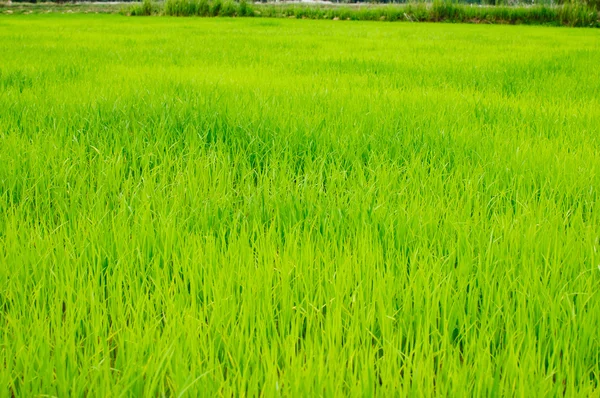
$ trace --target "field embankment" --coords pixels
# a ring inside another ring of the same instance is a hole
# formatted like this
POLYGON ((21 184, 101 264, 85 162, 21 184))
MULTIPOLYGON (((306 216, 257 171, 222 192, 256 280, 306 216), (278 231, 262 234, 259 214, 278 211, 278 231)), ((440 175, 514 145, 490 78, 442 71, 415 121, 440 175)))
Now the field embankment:
POLYGON ((131 3, 113 2, 104 2, 100 3, 90 2, 64 2, 60 3, 46 2, 33 3, 23 2, 0 2, 0 15, 24 15, 47 14, 55 13, 60 14, 115 14, 124 13, 131 5, 131 3))
POLYGON ((163 2, 95 3, 14 3, 10 5, 0 3, 0 14, 83 13, 117 13, 134 16, 164 15, 170 16, 285 18, 375 21, 438 22, 488 24, 512 24, 582 27, 600 27, 600 16, 596 3, 551 5, 499 5, 495 6, 438 2, 432 3, 384 4, 335 4, 253 3, 244 1, 222 0, 167 0, 163 2))
POLYGON ((132 6, 124 12, 130 15, 158 15, 216 17, 216 16, 315 19, 378 21, 441 22, 498 24, 519 24, 580 27, 600 27, 600 15, 595 7, 585 4, 566 4, 558 6, 539 5, 517 6, 489 6, 473 5, 445 2, 407 4, 395 5, 391 4, 366 6, 336 5, 268 4, 252 4, 244 1, 238 2, 227 0, 167 0, 163 3, 154 3, 147 1, 132 6))

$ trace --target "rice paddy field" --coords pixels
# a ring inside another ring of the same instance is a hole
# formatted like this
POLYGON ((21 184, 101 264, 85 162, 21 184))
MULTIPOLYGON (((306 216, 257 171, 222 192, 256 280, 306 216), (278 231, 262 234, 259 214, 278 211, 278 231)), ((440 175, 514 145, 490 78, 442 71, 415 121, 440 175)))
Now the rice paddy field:
POLYGON ((600 252, 600 30, 538 27, 228 18, 129 18, 117 15, 0 15, 0 397, 59 396, 425 396, 599 396, 600 373, 600 252))

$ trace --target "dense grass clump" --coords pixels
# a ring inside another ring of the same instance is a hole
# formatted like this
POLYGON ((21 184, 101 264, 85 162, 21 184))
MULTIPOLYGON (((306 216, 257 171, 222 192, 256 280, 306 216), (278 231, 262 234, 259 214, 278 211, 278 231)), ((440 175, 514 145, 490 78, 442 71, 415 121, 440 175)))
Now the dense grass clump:
POLYGON ((143 0, 143 2, 139 5, 130 8, 130 15, 135 16, 149 16, 155 13, 160 10, 158 8, 153 6, 153 2, 150 0, 143 0))
MULTIPOLYGON (((598 396, 600 375, 600 195, 600 68, 599 30, 475 25, 343 23, 278 19, 194 19, 43 15, 0 18, 0 230, 0 396, 582 396, 598 396)), ((215 2, 201 7, 215 13, 215 2)))

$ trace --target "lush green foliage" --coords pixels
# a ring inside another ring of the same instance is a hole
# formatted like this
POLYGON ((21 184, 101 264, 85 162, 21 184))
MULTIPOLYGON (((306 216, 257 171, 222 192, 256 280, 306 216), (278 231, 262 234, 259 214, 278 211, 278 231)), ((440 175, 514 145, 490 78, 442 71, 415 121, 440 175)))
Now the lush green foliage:
POLYGON ((423 2, 398 5, 310 5, 288 4, 260 4, 227 0, 169 0, 158 2, 145 0, 130 5, 107 3, 40 3, 36 4, 24 3, 14 3, 9 6, 0 1, 0 13, 13 14, 80 13, 118 13, 135 16, 161 15, 214 17, 218 16, 317 19, 430 22, 450 22, 496 24, 520 24, 589 27, 599 27, 598 0, 568 3, 560 6, 549 6, 542 3, 532 6, 515 5, 507 6, 482 6, 444 2, 427 3, 423 2))
MULTIPOLYGON (((154 14, 163 14, 173 16, 200 16, 204 17, 217 16, 244 16, 285 18, 355 20, 372 21, 379 20, 388 21, 487 23, 503 24, 562 25, 580 27, 600 27, 599 15, 597 11, 589 6, 575 3, 558 6, 539 5, 535 6, 504 6, 484 7, 446 2, 424 3, 412 3, 400 5, 350 6, 334 6, 275 4, 259 5, 229 0, 167 0, 163 3, 156 3, 154 14)), ((143 3, 124 9, 125 13, 133 15, 150 15, 150 8, 143 3)))
POLYGON ((543 395, 594 396, 600 376, 600 268, 600 156, 600 34, 599 30, 500 26, 244 19, 130 18, 93 16, 0 16, 0 252, 0 396, 232 395, 351 396, 454 396, 543 395))

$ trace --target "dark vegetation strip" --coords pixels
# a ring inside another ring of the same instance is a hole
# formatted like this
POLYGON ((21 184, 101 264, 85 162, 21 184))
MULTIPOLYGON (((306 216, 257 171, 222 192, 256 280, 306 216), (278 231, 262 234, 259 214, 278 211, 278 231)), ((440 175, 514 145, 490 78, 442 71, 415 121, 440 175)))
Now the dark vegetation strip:
POLYGON ((429 3, 385 4, 364 5, 360 6, 350 4, 334 5, 276 4, 271 3, 261 4, 229 0, 167 0, 163 2, 146 1, 129 4, 67 3, 14 3, 10 5, 0 2, 0 14, 32 14, 56 12, 69 13, 120 13, 133 16, 162 15, 173 16, 222 17, 251 17, 381 21, 436 22, 510 24, 585 27, 600 27, 600 0, 590 0, 584 3, 568 3, 556 6, 544 5, 528 5, 512 6, 504 5, 488 6, 442 2, 429 3))
POLYGON ((253 4, 243 1, 237 2, 229 0, 168 0, 163 3, 156 3, 146 0, 126 8, 125 13, 135 16, 148 15, 189 16, 212 17, 220 16, 231 17, 254 17, 343 20, 384 21, 441 22, 541 25, 583 27, 600 27, 600 20, 597 8, 587 4, 566 4, 558 6, 479 6, 438 2, 430 4, 376 5, 364 7, 286 4, 281 5, 273 4, 253 4))

